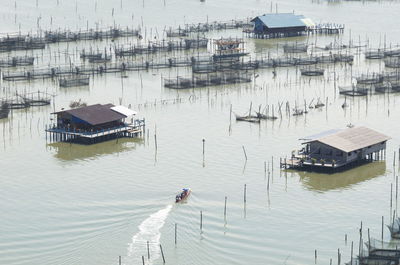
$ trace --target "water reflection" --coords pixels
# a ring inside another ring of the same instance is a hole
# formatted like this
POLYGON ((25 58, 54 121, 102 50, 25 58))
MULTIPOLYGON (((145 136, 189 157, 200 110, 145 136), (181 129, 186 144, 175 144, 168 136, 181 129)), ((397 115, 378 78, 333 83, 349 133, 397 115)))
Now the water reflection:
POLYGON ((125 152, 133 150, 139 145, 144 144, 144 140, 136 138, 121 138, 117 140, 113 140, 91 145, 87 145, 73 144, 63 142, 59 142, 46 144, 50 151, 55 151, 55 157, 61 160, 65 161, 82 160, 95 158, 111 154, 125 152))
POLYGON ((346 171, 332 174, 323 174, 312 172, 297 172, 303 185, 308 189, 318 191, 327 191, 337 189, 344 189, 349 187, 355 184, 360 183, 385 174, 386 170, 386 165, 385 161, 378 161, 376 162, 370 163, 359 166, 346 171))

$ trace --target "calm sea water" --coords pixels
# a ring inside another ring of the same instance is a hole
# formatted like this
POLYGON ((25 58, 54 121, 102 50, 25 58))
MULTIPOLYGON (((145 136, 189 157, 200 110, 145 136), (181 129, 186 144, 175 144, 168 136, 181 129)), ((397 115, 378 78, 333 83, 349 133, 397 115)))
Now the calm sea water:
MULTIPOLYGON (((361 51, 354 49, 356 59, 353 66, 329 65, 324 78, 301 78, 297 68, 280 68, 275 79, 270 69, 256 71, 259 76, 251 84, 176 91, 163 88, 160 82, 164 76, 190 75, 190 69, 152 70, 145 72, 129 72, 127 78, 121 78, 121 74, 94 76, 89 87, 61 89, 51 80, 15 83, 2 81, 0 97, 41 90, 56 94, 54 105, 15 111, 9 118, 0 122, 0 264, 16 265, 85 264, 118 264, 118 256, 122 256, 123 265, 140 264, 144 255, 146 264, 163 264, 159 248, 161 243, 167 264, 314 264, 314 250, 318 251, 317 264, 329 264, 330 257, 336 262, 338 247, 342 255, 342 262, 349 259, 351 241, 358 242, 358 228, 362 220, 366 239, 366 229, 371 228, 371 236, 380 238, 381 216, 390 219, 390 187, 398 171, 398 153, 393 167, 393 154, 399 147, 399 94, 375 95, 347 100, 349 108, 341 109, 344 100, 334 86, 350 84, 352 76, 385 69, 382 61, 365 61, 361 51), (284 172, 279 170, 279 158, 287 156, 300 145, 298 138, 332 128, 343 128, 349 123, 368 126, 392 137, 388 145, 386 162, 377 162, 341 173, 328 175, 300 172, 284 172), (51 112, 55 109, 67 108, 70 102, 79 99, 90 104, 100 103, 131 104, 147 122, 148 134, 141 140, 121 139, 91 146, 46 142, 44 127, 51 122, 51 112), (235 113, 242 114, 248 111, 251 102, 254 109, 284 102, 299 106, 318 99, 329 104, 325 107, 296 118, 284 115, 274 122, 263 122, 259 125, 232 121, 230 128, 230 105, 235 113), (174 205, 174 196, 183 187, 192 187, 193 193, 186 204, 174 205), (264 171, 264 162, 270 168, 270 188, 267 192, 268 178, 264 171), (247 187, 247 203, 242 202, 245 183, 247 187), (200 232, 200 211, 203 211, 203 230, 200 232), (224 219, 224 201, 227 196, 227 215, 224 219), (205 156, 202 155, 202 139, 205 139, 205 156), (155 150, 154 134, 157 134, 158 150, 155 150), (177 223, 177 245, 173 236, 177 223), (149 240, 150 259, 145 248, 149 240), (335 70, 339 81, 333 82, 335 70), (248 157, 246 162, 243 147, 248 157)), ((162 38, 164 29, 182 24, 247 17, 270 11, 271 2, 218 0, 205 2, 176 0, 116 1, 97 0, 77 1, 53 0, 3 0, 0 12, 0 32, 36 32, 40 29, 84 29, 88 27, 141 26, 148 38, 162 38)), ((294 39, 323 46, 338 39, 379 47, 393 45, 400 42, 397 16, 400 6, 397 2, 350 2, 336 3, 286 0, 278 3, 278 11, 302 13, 317 22, 345 23, 347 31, 341 36, 314 36, 294 39)), ((1 54, 1 57, 28 54, 37 57, 36 68, 43 68, 53 65, 81 64, 76 52, 84 48, 103 49, 114 45, 111 40, 100 42, 86 42, 54 44, 42 51, 1 54)), ((276 47, 287 40, 260 40, 246 39, 246 48, 251 53, 263 51, 274 55, 283 52, 276 47)), ((208 37, 242 36, 240 31, 209 32, 208 37)), ((137 38, 117 39, 115 43, 137 43, 137 38)), ((159 55, 157 60, 170 56, 178 56, 184 53, 159 55)), ((389 233, 385 230, 384 238, 389 241, 389 233)), ((6 72, 17 69, 1 69, 6 72)))

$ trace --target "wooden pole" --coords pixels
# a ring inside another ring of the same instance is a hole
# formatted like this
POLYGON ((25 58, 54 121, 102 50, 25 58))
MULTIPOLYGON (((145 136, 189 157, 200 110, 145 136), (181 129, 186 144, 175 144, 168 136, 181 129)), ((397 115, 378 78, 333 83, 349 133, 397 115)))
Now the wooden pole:
POLYGON ((226 212, 227 208, 226 210, 227 206, 226 208, 227 204, 227 196, 225 196, 224 210, 224 218, 226 218, 226 212))
POLYGON ((142 255, 142 265, 145 265, 144 255, 143 257, 142 255))
POLYGON ((267 168, 267 167, 266 163, 268 162, 264 161, 264 175, 266 178, 267 168))
POLYGON ((353 240, 351 243, 351 263, 349 264, 353 265, 353 240))
POLYGON ((177 245, 177 223, 175 223, 175 245, 177 245))
POLYGON ((149 241, 147 241, 147 250, 148 258, 150 261, 150 254, 149 245, 149 241))
POLYGON ((202 211, 200 211, 200 230, 202 233, 202 222, 203 218, 202 215, 202 211))
POLYGON ((393 168, 395 165, 395 160, 396 162, 395 156, 396 158, 396 151, 394 151, 394 155, 393 164, 393 168))
POLYGON ((165 265, 165 259, 163 251, 161 244, 160 245, 160 249, 162 256, 163 262, 165 265))
POLYGON ((232 116, 232 103, 230 106, 230 126, 231 128, 232 116))
POLYGON ((245 157, 246 162, 248 158, 247 157, 246 151, 244 146, 242 146, 242 147, 245 157))
POLYGON ((121 265, 121 256, 119 256, 119 265, 121 265))
POLYGON ((396 176, 396 192, 395 196, 396 200, 396 210, 397 212, 398 198, 398 176, 396 176))
POLYGON ((247 193, 246 195, 247 191, 246 193, 247 189, 247 184, 244 184, 244 203, 246 203, 247 199, 246 201, 246 197, 247 193))
POLYGON ((202 139, 202 149, 203 159, 205 155, 205 139, 202 139))
POLYGON ((371 242, 370 235, 370 231, 368 227, 368 252, 370 249, 370 240, 371 242))
POLYGON ((384 216, 382 216, 381 232, 381 239, 383 242, 384 228, 384 216))

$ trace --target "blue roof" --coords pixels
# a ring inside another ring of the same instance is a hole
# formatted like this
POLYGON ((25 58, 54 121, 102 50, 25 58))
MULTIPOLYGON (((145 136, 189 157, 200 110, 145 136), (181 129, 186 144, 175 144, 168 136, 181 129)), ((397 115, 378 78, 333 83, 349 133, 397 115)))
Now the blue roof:
POLYGON ((263 24, 269 28, 275 28, 296 27, 301 27, 308 26, 301 20, 306 18, 302 15, 296 15, 292 13, 269 13, 271 14, 266 14, 257 17, 252 20, 253 22, 256 18, 260 19, 263 24))

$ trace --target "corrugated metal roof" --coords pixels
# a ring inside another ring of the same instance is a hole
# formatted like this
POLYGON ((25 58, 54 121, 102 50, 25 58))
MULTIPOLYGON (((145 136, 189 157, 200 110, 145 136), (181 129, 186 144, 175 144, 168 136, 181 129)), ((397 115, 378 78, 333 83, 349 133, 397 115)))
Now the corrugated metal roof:
POLYGON ((349 152, 357 150, 383 142, 392 139, 390 137, 371 129, 361 126, 359 127, 355 127, 343 130, 333 134, 319 138, 314 140, 330 146, 345 152, 349 152))
POLYGON ((296 15, 292 13, 271 13, 269 14, 265 14, 261 16, 259 16, 252 20, 253 21, 257 18, 261 20, 268 28, 277 28, 296 27, 304 27, 308 25, 303 21, 303 19, 307 19, 302 15, 296 15))
POLYGON ((316 134, 301 138, 298 140, 302 140, 310 142, 310 141, 314 141, 321 138, 338 132, 342 130, 340 129, 332 129, 330 130, 329 130, 316 134))
POLYGON ((300 19, 307 25, 305 26, 312 27, 316 26, 314 22, 310 19, 308 18, 303 18, 305 19, 300 19))
POLYGON ((129 117, 137 114, 137 112, 128 108, 127 108, 124 106, 120 105, 120 106, 111 107, 111 110, 115 111, 121 114, 127 116, 125 117, 129 117))
POLYGON ((126 116, 110 109, 115 106, 112 104, 107 104, 103 105, 99 104, 94 104, 96 105, 92 105, 84 107, 73 109, 57 112, 55 114, 63 113, 67 113, 80 119, 94 126, 123 119, 127 117, 126 116))

